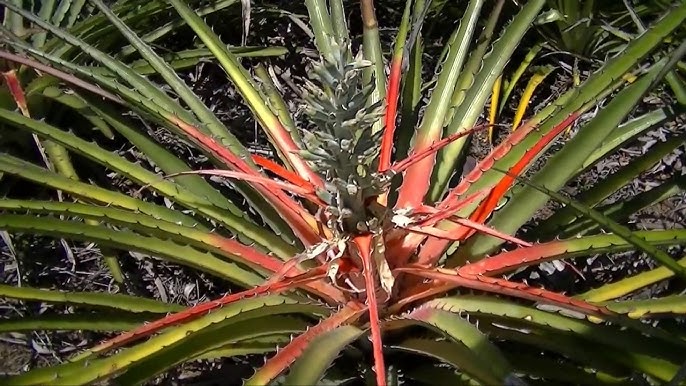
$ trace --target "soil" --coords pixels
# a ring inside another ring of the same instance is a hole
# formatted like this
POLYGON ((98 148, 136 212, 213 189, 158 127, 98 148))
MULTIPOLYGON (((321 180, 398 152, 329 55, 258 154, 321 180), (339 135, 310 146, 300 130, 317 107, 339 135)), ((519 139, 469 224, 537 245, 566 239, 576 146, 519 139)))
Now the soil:
MULTIPOLYGON (((102 261, 97 245, 56 240, 24 234, 12 234, 13 249, 0 240, 0 283, 74 291, 97 291, 132 294, 190 306, 220 296, 232 288, 201 272, 137 254, 122 252, 118 254, 127 279, 123 286, 115 282, 102 261)), ((298 111, 297 94, 287 84, 288 77, 297 83, 307 72, 308 57, 312 54, 313 46, 306 34, 288 16, 277 14, 276 9, 286 10, 296 15, 307 15, 301 3, 283 0, 253 7, 251 32, 248 37, 248 45, 281 45, 288 48, 289 54, 268 61, 280 78, 281 91, 299 123, 303 119, 298 111)), ((33 368, 63 362, 76 351, 93 345, 111 334, 91 332, 57 332, 34 331, 0 335, 0 374, 14 374, 33 368)), ((181 75, 242 142, 257 154, 272 155, 272 149, 238 94, 217 65, 204 62, 181 75)), ((522 278, 545 285, 549 289, 577 293, 653 267, 655 263, 639 253, 592 256, 572 262, 580 274, 569 268, 550 271, 549 266, 532 268, 519 274, 522 278)), ((253 367, 261 363, 261 358, 249 357, 242 361, 206 361, 187 363, 161 376, 150 384, 186 384, 191 385, 240 384, 240 379, 251 375, 253 367)), ((683 113, 669 123, 648 133, 599 163, 567 186, 565 192, 573 196, 640 156, 658 141, 671 136, 686 134, 683 113)), ((605 203, 621 201, 650 189, 671 176, 686 174, 686 159, 683 146, 631 183, 611 196, 605 203)), ((628 225, 634 229, 683 227, 686 222, 686 192, 681 193, 638 213, 628 225)), ((30 302, 0 300, 0 314, 4 318, 16 318, 29 315, 70 313, 71 308, 30 302)), ((451 29, 455 22, 447 16, 437 19, 426 36, 426 81, 430 80, 445 37, 440 34, 451 29)), ((566 71, 557 71, 539 89, 531 103, 530 114, 544 107, 553 96, 571 87, 571 77, 566 71)), ((163 129, 150 128, 153 135, 194 167, 208 166, 205 158, 163 129)), ((404 1, 387 1, 383 12, 378 12, 382 39, 386 48, 390 48, 395 30, 384 26, 398 26, 404 1)), ((218 15, 209 18, 222 38, 229 44, 240 44, 240 23, 218 23, 218 15)), ((660 104, 671 104, 672 96, 663 86, 647 96, 634 115, 660 104)), ((662 282, 635 294, 638 299, 682 289, 672 282, 662 282)), ((482 157, 492 148, 480 133, 473 139, 470 154, 475 160, 482 157)), ((122 140, 107 145, 132 160, 142 158, 122 140)), ((168 47, 182 46, 193 40, 188 31, 181 31, 167 42, 168 47)), ((137 189, 117 176, 109 175, 106 181, 109 185, 131 192, 137 189)), ((558 205, 551 204, 540 212, 523 231, 554 211, 558 205)), ((359 20, 357 7, 350 6, 349 20, 359 20)), ((684 248, 672 248, 668 251, 675 257, 684 256, 684 248)), ((361 25, 352 23, 350 35, 359 36, 361 25)), ((32 186, 21 185, 30 191, 44 196, 44 191, 32 186)), ((548 57, 549 62, 557 64, 570 58, 548 57)), ((259 61, 244 59, 243 64, 249 68, 259 61)), ((505 113, 501 123, 511 123, 512 116, 505 113)), ((544 156, 531 170, 537 170, 546 161, 544 156)), ((588 120, 594 115, 592 111, 581 119, 588 120)), ((501 131, 496 142, 508 134, 501 131)), ((561 147, 562 138, 552 148, 561 147)), ((227 193, 231 194, 230 188, 222 187, 227 193)))

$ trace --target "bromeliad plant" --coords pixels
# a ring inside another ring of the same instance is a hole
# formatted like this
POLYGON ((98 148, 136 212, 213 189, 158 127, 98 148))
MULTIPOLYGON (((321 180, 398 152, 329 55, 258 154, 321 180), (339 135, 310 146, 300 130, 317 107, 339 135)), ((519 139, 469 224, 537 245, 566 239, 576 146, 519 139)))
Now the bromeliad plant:
MULTIPOLYGON (((422 21, 425 1, 407 1, 386 80, 372 0, 360 0, 364 29, 362 54, 352 55, 342 1, 305 1, 321 58, 301 92, 309 125, 296 124, 266 75, 258 83, 196 13, 181 0, 168 1, 224 69, 272 143, 282 163, 250 154, 157 53, 100 0, 92 3, 169 87, 167 91, 108 53, 116 49, 60 29, 6 0, 1 5, 93 60, 87 65, 62 58, 63 52, 35 48, 5 29, 3 58, 40 71, 41 76, 26 90, 15 88, 13 94, 23 110, 21 94, 39 93, 58 80, 96 115, 135 146, 166 175, 162 177, 64 129, 3 107, 0 120, 6 126, 31 132, 114 171, 174 203, 168 207, 67 178, 3 152, 0 156, 0 172, 63 191, 79 202, 32 201, 6 198, 1 200, 0 230, 54 235, 142 253, 196 268, 248 289, 188 308, 120 295, 69 293, 2 286, 3 295, 11 298, 59 302, 117 310, 116 316, 98 313, 55 321, 36 320, 27 328, 129 330, 57 366, 40 368, 3 381, 8 384, 81 384, 112 378, 119 384, 137 384, 185 361, 274 352, 245 384, 343 384, 363 377, 379 385, 396 384, 405 379, 434 385, 439 378, 451 384, 522 384, 530 380, 579 383, 628 383, 636 373, 656 383, 671 381, 685 357, 683 336, 634 319, 684 311, 684 296, 675 295, 653 300, 607 302, 673 275, 686 279, 686 268, 658 247, 684 243, 684 230, 632 231, 618 223, 642 206, 620 212, 594 206, 601 201, 580 203, 556 193, 565 183, 632 137, 664 119, 662 110, 621 125, 641 98, 683 54, 684 45, 650 67, 628 87, 621 79, 686 19, 686 3, 674 8, 584 83, 534 116, 457 181, 455 175, 471 134, 488 126, 477 124, 492 87, 518 43, 544 6, 545 0, 529 0, 491 43, 504 1, 495 2, 475 47, 471 46, 485 1, 472 0, 450 40, 427 105, 421 106, 422 21), (502 277, 540 262, 633 249, 645 252, 663 267, 573 297, 502 277), (218 168, 196 171, 140 131, 121 111, 130 112, 195 144, 218 168), (525 180, 521 176, 561 133, 604 98, 612 99, 533 175, 525 180), (546 225, 529 241, 513 236, 552 197, 574 210, 546 225), (259 216, 251 218, 200 175, 227 177, 259 216), (358 360, 359 368, 330 367, 338 356, 358 358, 368 338, 371 342, 371 368, 358 360), (411 363, 386 364, 399 350, 425 358, 411 363), (584 237, 554 238, 561 231, 584 237), (155 320, 149 313, 170 313, 155 320)), ((682 179, 660 186, 662 198, 681 192, 682 179)), ((625 184, 643 169, 633 165, 612 183, 625 184)), ((676 138, 660 149, 665 155, 684 141, 676 138)), ((22 329, 16 322, 5 329, 22 329)))

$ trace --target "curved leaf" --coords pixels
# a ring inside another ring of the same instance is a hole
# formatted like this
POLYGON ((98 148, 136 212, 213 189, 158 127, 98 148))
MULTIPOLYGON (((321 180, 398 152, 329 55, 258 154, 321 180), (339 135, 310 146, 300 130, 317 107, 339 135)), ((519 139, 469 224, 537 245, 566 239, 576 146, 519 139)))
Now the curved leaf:
POLYGON ((276 334, 293 334, 301 332, 307 328, 307 324, 301 320, 285 316, 265 314, 261 312, 250 311, 240 315, 240 319, 249 319, 237 322, 230 319, 225 322, 221 322, 192 334, 187 338, 160 351, 131 366, 128 371, 114 380, 116 384, 129 385, 141 384, 166 370, 186 361, 209 355, 225 355, 231 353, 235 355, 243 355, 249 349, 252 353, 260 346, 252 346, 242 347, 245 342, 257 337, 276 334))
MULTIPOLYGON (((140 39, 144 42, 149 44, 154 42, 174 31, 178 28, 185 26, 185 20, 176 18, 172 18, 172 20, 161 26, 157 23, 153 26, 155 29, 140 36, 140 39)), ((225 9, 233 5, 238 5, 240 0, 218 0, 194 11, 201 16, 205 16, 225 9)), ((120 50, 120 56, 127 56, 136 52, 136 49, 132 46, 126 46, 120 50)), ((116 2, 111 8, 114 13, 118 14, 123 22, 128 14, 116 10, 116 2)), ((244 47, 231 47, 231 50, 236 49, 240 50, 244 47)), ((165 6, 170 7, 167 2, 160 2, 165 6)))
POLYGON ((611 231, 643 251, 668 268, 683 278, 686 278, 686 269, 678 264, 665 252, 651 245, 626 227, 613 221, 612 219, 593 209, 568 198, 561 194, 547 189, 539 185, 536 185, 521 178, 517 177, 518 180, 566 205, 571 207, 579 213, 590 218, 601 226, 611 231))
MULTIPOLYGON (((483 259, 477 262, 465 265, 459 268, 460 272, 485 275, 496 275, 549 260, 572 258, 600 253, 619 252, 631 249, 635 247, 626 240, 616 235, 610 234, 595 235, 541 243, 525 248, 520 248, 483 259)), ((633 233, 654 246, 682 244, 686 243, 686 230, 680 229, 670 230, 638 231, 633 233)))
POLYGON ((605 303, 607 307, 615 312, 626 314, 632 318, 639 318, 655 316, 659 314, 682 314, 686 313, 686 296, 682 295, 675 295, 662 298, 639 300, 630 300, 615 302, 609 302, 605 303))
MULTIPOLYGON (((161 58, 168 63, 170 67, 177 71, 192 68, 202 61, 213 57, 212 53, 206 48, 194 48, 173 53, 173 54, 162 55, 161 58)), ((243 46, 241 47, 229 47, 230 52, 236 55, 236 57, 264 57, 283 56, 289 52, 285 47, 275 46, 264 47, 258 46, 243 46)), ((140 75, 151 75, 157 72, 146 60, 142 59, 133 62, 129 65, 140 75)))
POLYGON ((585 170, 590 166, 602 158, 618 149, 629 141, 637 136, 662 122, 668 118, 668 112, 665 108, 654 110, 624 123, 611 132, 601 144, 598 148, 593 151, 590 156, 586 159, 577 173, 578 174, 585 170))
POLYGON ((486 384, 502 384, 512 370, 510 365, 498 348, 489 341, 487 336, 482 333, 473 325, 458 315, 450 312, 428 306, 422 306, 404 315, 400 321, 407 319, 421 324, 441 334, 452 338, 454 347, 449 350, 453 358, 450 363, 471 376, 486 384))
MULTIPOLYGON (((638 194, 627 200, 621 200, 614 203, 598 207, 598 211, 609 218, 617 222, 628 222, 633 215, 645 208, 658 203, 678 194, 686 189, 686 175, 677 175, 665 181, 660 185, 647 191, 638 194)), ((559 237, 569 237, 596 232, 601 226, 591 218, 580 218, 559 231, 559 237)))
POLYGON ((322 321, 302 334, 296 337, 285 347, 280 350, 272 357, 249 379, 245 381, 245 385, 267 385, 272 381, 297 359, 301 356, 309 343, 314 339, 321 335, 355 319, 361 317, 361 311, 357 303, 349 303, 336 313, 322 321))
POLYGON ((515 368, 519 371, 532 377, 545 379, 550 381, 576 385, 631 385, 629 379, 625 379, 613 377, 606 374, 580 368, 566 361, 556 360, 552 358, 547 358, 545 354, 541 355, 529 354, 517 350, 515 355, 510 355, 509 358, 515 368))
MULTIPOLYGON (((618 126, 656 81, 667 61, 663 61, 652 68, 650 72, 617 94, 610 103, 606 106, 570 140, 546 162, 545 166, 531 178, 531 183, 544 186, 549 190, 558 191, 574 175, 576 171, 591 154, 609 134, 612 130, 618 126)), ((511 190, 511 198, 504 207, 497 211, 489 221, 489 225, 501 231, 511 234, 523 224, 530 219, 534 212, 544 205, 550 199, 547 195, 530 186, 511 190)), ((492 250, 495 246, 500 245, 502 241, 483 235, 479 235, 472 238, 466 246, 460 248, 461 253, 467 253, 472 256, 479 256, 492 250)))
POLYGON ((181 305, 165 303, 151 299, 121 294, 96 293, 92 292, 66 292, 26 287, 17 287, 0 284, 0 296, 15 299, 33 301, 41 301, 53 303, 63 303, 81 306, 103 307, 138 313, 161 313, 176 312, 185 308, 181 305))
MULTIPOLYGON (((416 353, 427 356, 433 357, 442 361, 448 363, 457 368, 462 370, 461 366, 463 367, 468 366, 469 361, 475 359, 468 356, 470 355, 465 355, 464 350, 460 350, 459 346, 453 343, 445 341, 439 341, 424 339, 413 338, 405 340, 394 347, 402 350, 416 353)), ((482 380, 473 380, 468 376, 450 377, 459 382, 458 385, 484 384, 513 385, 519 385, 522 381, 512 374, 497 383, 491 382, 485 382, 482 380)), ((470 370, 464 369, 468 372, 470 370)))
MULTIPOLYGON (((265 232, 263 228, 247 220, 244 213, 225 200, 224 207, 216 207, 209 205, 205 199, 197 196, 187 189, 174 182, 165 179, 94 144, 62 131, 43 122, 32 120, 14 112, 0 109, 0 119, 12 125, 29 131, 67 147, 71 150, 104 165, 145 186, 147 185, 186 206, 221 222, 233 231, 259 243, 264 246, 269 246, 277 252, 279 244, 287 250, 292 248, 278 237, 270 232, 265 232)), ((216 201, 212 203, 217 205, 216 201)))
POLYGON ((646 373, 652 374, 662 379, 670 379, 677 367, 676 363, 681 363, 686 342, 650 338, 630 330, 623 330, 610 326, 598 325, 584 321, 511 303, 492 297, 464 295, 438 299, 427 302, 427 306, 457 313, 462 312, 467 312, 473 315, 483 314, 495 317, 499 320, 505 322, 509 320, 575 334, 579 338, 583 339, 587 344, 600 343, 617 349, 618 356, 614 359, 631 366, 636 366, 646 373))
POLYGON ((141 55, 167 83, 199 119, 202 127, 206 128, 211 134, 234 147, 238 148, 242 147, 238 141, 219 120, 215 114, 202 102, 171 67, 159 56, 132 30, 120 19, 100 0, 90 0, 124 36, 141 55))
POLYGON ((227 279, 241 285, 252 286, 259 284, 264 280, 261 276, 242 268, 235 264, 224 261, 207 252, 203 253, 187 245, 176 244, 159 238, 142 236, 129 231, 119 230, 114 230, 101 226, 84 224, 79 222, 65 221, 55 218, 20 215, 3 214, 0 218, 0 229, 23 232, 29 232, 86 241, 95 241, 99 244, 131 251, 135 251, 166 259, 170 261, 203 270, 218 277, 227 279))
POLYGON ((559 353, 573 362, 587 368, 621 378, 630 376, 632 370, 645 366, 650 366, 649 361, 643 362, 641 357, 633 357, 636 363, 630 363, 626 358, 625 350, 618 349, 596 342, 593 351, 588 350, 588 342, 574 334, 570 334, 566 332, 534 325, 524 321, 518 322, 512 319, 494 318, 479 315, 480 328, 491 337, 508 342, 513 353, 525 352, 532 350, 559 353))
POLYGON ((272 273, 279 271, 283 265, 282 261, 266 254, 252 247, 244 245, 233 239, 224 237, 215 233, 156 219, 148 215, 113 208, 74 203, 44 201, 32 201, 4 199, 0 201, 0 209, 15 211, 27 211, 40 214, 47 213, 54 215, 79 216, 133 229, 155 237, 183 244, 188 244, 204 250, 222 255, 238 262, 252 266, 256 270, 272 273))
MULTIPOLYGON (((482 384, 464 374, 455 372, 452 368, 429 365, 424 365, 407 371, 405 376, 424 385, 437 386, 481 386, 482 384)), ((426 346, 419 340, 414 341, 410 340, 401 345, 401 349, 413 352, 419 351, 426 346)))
POLYGON ((325 333, 319 336, 310 342, 309 346, 293 364, 287 376, 284 381, 285 384, 300 385, 313 385, 318 384, 324 373, 338 355, 346 346, 359 338, 365 332, 352 325, 346 325, 325 333))
MULTIPOLYGON (((675 149, 684 143, 685 139, 676 137, 655 145, 641 157, 608 176, 580 194, 576 196, 576 200, 590 207, 594 207, 637 177, 675 149)), ((572 207, 565 207, 558 210, 551 216, 547 219, 541 222, 532 232, 536 232, 540 237, 551 237, 551 235, 558 232, 560 226, 566 225, 578 218, 576 213, 572 207)))
MULTIPOLYGON (((673 277, 674 273, 665 267, 659 267, 649 271, 625 278, 616 282, 607 284, 598 288, 586 292, 575 297, 593 302, 600 302, 621 297, 639 289, 666 279, 673 277)), ((678 261, 681 266, 686 267, 686 256, 678 261)))
POLYGON ((130 367, 163 350, 187 339, 195 333, 207 327, 215 326, 219 323, 231 324, 259 315, 273 315, 281 313, 316 312, 322 309, 316 306, 302 304, 297 301, 274 296, 254 299, 246 299, 240 302, 228 305, 199 319, 166 330, 161 334, 131 348, 123 350, 107 358, 95 359, 87 357, 83 359, 47 368, 41 368, 4 380, 6 385, 31 384, 80 384, 91 383, 126 370, 130 367))
POLYGON ((15 6, 9 3, 4 0, 0 0, 0 4, 5 6, 20 14, 40 27, 47 30, 67 43, 78 47, 95 60, 99 62, 114 72, 124 81, 129 84, 145 97, 148 98, 148 103, 158 106, 170 113, 177 114, 187 121, 195 122, 187 111, 178 109, 178 104, 175 103, 171 97, 166 94, 158 87, 134 71, 128 66, 123 63, 116 60, 89 44, 65 31, 53 25, 42 20, 29 12, 15 6))
POLYGON ((126 209, 136 212, 140 212, 161 220, 195 228, 200 230, 209 231, 209 229, 191 217, 177 211, 161 206, 150 203, 116 192, 70 179, 30 163, 0 152, 0 171, 28 180, 41 185, 66 192, 78 198, 82 198, 89 201, 126 209))
POLYGON ((117 313, 100 314, 98 313, 90 314, 42 315, 34 317, 29 316, 13 319, 6 319, 0 320, 0 332, 11 332, 26 331, 30 332, 38 330, 61 331, 78 331, 82 330, 91 331, 124 331, 135 327, 138 325, 155 318, 149 314, 145 315, 119 312, 117 313))

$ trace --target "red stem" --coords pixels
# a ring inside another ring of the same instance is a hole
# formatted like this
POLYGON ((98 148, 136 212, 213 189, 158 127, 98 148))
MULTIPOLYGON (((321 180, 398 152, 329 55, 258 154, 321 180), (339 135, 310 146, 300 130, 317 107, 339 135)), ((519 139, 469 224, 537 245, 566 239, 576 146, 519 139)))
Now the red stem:
POLYGON ((396 127, 396 119, 399 93, 401 77, 402 59, 402 55, 398 58, 395 58, 392 63, 390 73, 386 100, 387 104, 385 116, 385 128, 381 143, 379 168, 379 172, 383 172, 389 169, 391 164, 391 158, 393 147, 394 134, 396 127))
POLYGON ((295 185, 311 190, 314 190, 314 186, 309 182, 301 177, 299 175, 288 170, 282 166, 271 160, 256 154, 252 154, 252 159, 255 164, 268 170, 271 172, 295 185))
POLYGON ((374 364, 377 386, 386 386, 386 381, 385 366, 383 352, 383 346, 376 294, 376 287, 374 277, 374 266, 370 252, 373 247, 372 243, 375 238, 373 234, 358 235, 353 239, 358 251, 359 256, 363 264, 363 271, 365 283, 367 304, 368 308, 373 350, 374 364))

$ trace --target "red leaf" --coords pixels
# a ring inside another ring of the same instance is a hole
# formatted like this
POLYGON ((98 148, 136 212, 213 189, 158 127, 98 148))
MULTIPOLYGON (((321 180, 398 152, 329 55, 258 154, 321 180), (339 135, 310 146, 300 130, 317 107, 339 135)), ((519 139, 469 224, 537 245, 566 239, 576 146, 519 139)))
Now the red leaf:
POLYGON ((191 321, 219 307, 250 297, 267 294, 276 294, 326 277, 326 266, 320 266, 313 270, 283 281, 272 284, 258 286, 248 290, 233 294, 229 294, 219 299, 199 304, 182 311, 141 326, 102 343, 90 350, 93 353, 101 352, 119 347, 150 335, 164 328, 180 323, 191 321))
POLYGON ((501 279, 478 275, 463 273, 459 270, 452 270, 440 268, 433 268, 416 267, 398 268, 397 271, 403 272, 448 283, 454 288, 461 287, 515 297, 537 302, 550 304, 585 314, 600 317, 616 315, 604 306, 598 306, 551 291, 501 279))
POLYGON ((492 212, 497 206, 498 202, 505 194, 515 180, 516 176, 519 176, 535 157, 540 153, 560 134, 570 125, 574 122, 579 115, 579 113, 572 114, 540 138, 532 148, 527 151, 517 163, 511 167, 508 174, 504 175, 500 181, 491 192, 489 196, 481 205, 477 211, 476 221, 484 221, 492 212))
MULTIPOLYGON (((443 201, 436 207, 440 209, 448 207, 460 201, 460 195, 464 194, 474 182, 480 178, 488 170, 492 168, 495 162, 505 156, 511 148, 522 141, 536 126, 529 122, 513 133, 474 168, 455 188, 451 190, 443 201)), ((578 112, 572 114, 540 139, 533 148, 529 149, 521 159, 509 171, 518 171, 517 176, 539 152, 579 116, 578 112)), ((505 175, 499 182, 486 200, 470 215, 470 220, 482 223, 487 219, 512 182, 513 177, 505 175)), ((421 264, 433 264, 442 254, 450 242, 437 239, 429 239, 422 248, 421 264)), ((475 232, 462 226, 466 238, 475 232)))
POLYGON ((344 324, 349 323, 359 318, 365 310, 356 302, 349 302, 341 309, 336 313, 295 338, 287 345, 270 358, 246 384, 268 384, 293 363, 305 350, 310 342, 322 334, 332 330, 344 324))
POLYGON ((384 172, 390 168, 391 162, 391 157, 393 149, 393 143, 396 126, 396 120, 398 100, 400 86, 402 62, 402 56, 393 59, 389 77, 389 82, 386 99, 385 127, 381 143, 380 158, 378 172, 384 172))
POLYGON ((264 176, 232 171, 217 169, 210 169, 208 170, 198 170, 175 173, 165 176, 165 178, 171 178, 176 176, 193 174, 200 175, 210 175, 257 183, 266 187, 274 189, 278 189, 289 192, 307 199, 316 204, 322 206, 326 206, 326 204, 317 197, 312 186, 307 186, 303 187, 296 185, 274 180, 264 176))
POLYGON ((30 117, 24 91, 17 77, 15 70, 10 70, 2 73, 3 77, 12 96, 20 110, 25 117, 30 117))
MULTIPOLYGON (((253 184, 254 188, 270 201, 296 233, 306 246, 314 245, 321 241, 321 236, 317 234, 318 228, 318 222, 297 203, 280 190, 273 190, 259 184, 253 184)), ((261 175, 243 160, 219 144, 212 138, 204 134, 190 124, 188 124, 172 114, 165 114, 165 118, 176 125, 205 149, 213 153, 231 169, 236 171, 260 177, 261 175)))
POLYGON ((483 275, 497 275, 523 267, 539 263, 559 256, 567 251, 568 241, 555 241, 542 244, 538 244, 528 248, 519 248, 508 252, 504 252, 492 257, 485 258, 475 263, 466 265, 460 268, 460 271, 468 274, 483 275))
MULTIPOLYGON (((389 169, 395 173, 400 173, 429 156, 434 154, 443 148, 456 140, 471 134, 474 132, 492 126, 487 124, 474 127, 471 129, 461 132, 453 134, 434 143, 428 146, 422 150, 411 155, 401 161, 397 162, 389 169)), ((403 185, 408 184, 408 186, 413 186, 413 181, 411 178, 407 178, 403 181, 403 185)), ((398 204, 396 207, 400 207, 398 204)))
POLYGON ((298 175, 286 169, 273 161, 253 153, 252 159, 255 164, 266 169, 287 181, 291 183, 310 190, 314 191, 314 186, 309 182, 305 180, 298 175))
POLYGON ((386 381, 385 366, 383 354, 383 347, 378 310, 378 305, 376 297, 376 281, 374 278, 375 271, 371 253, 373 247, 372 243, 375 238, 373 234, 367 234, 354 237, 351 241, 356 245, 358 254, 362 262, 366 293, 366 300, 369 313, 370 325, 373 349, 374 364, 377 386, 386 386, 386 381))

